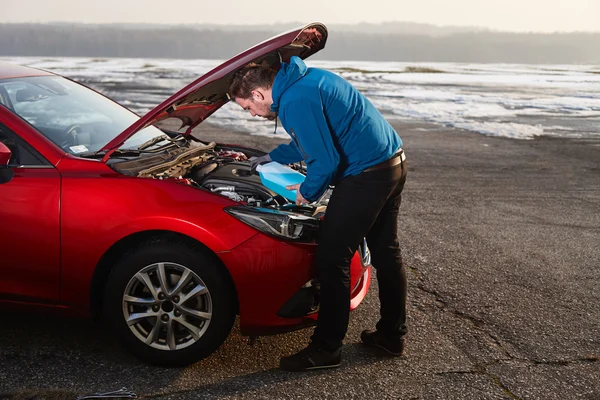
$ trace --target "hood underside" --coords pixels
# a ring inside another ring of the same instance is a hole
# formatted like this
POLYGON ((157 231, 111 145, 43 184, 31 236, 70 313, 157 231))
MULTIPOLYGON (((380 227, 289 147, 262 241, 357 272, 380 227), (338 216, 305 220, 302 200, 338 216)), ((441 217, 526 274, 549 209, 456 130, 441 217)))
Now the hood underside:
POLYGON ((313 23, 306 26, 292 30, 269 39, 241 53, 205 74, 166 100, 137 121, 101 149, 108 152, 102 160, 106 160, 114 150, 118 148, 130 137, 142 129, 159 121, 170 118, 178 118, 181 122, 181 128, 187 127, 185 134, 189 135, 192 129, 230 100, 228 92, 230 82, 235 72, 250 63, 257 63, 278 70, 282 62, 288 62, 293 55, 304 59, 324 48, 327 38, 327 29, 323 24, 313 23))

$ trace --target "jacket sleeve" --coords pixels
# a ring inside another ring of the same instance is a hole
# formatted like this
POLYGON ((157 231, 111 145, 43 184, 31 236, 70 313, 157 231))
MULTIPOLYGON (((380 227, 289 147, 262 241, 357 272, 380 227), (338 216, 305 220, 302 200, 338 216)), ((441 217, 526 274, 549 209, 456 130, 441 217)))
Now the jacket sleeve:
POLYGON ((321 98, 303 98, 285 107, 287 124, 290 130, 289 134, 297 140, 299 153, 304 156, 307 169, 307 177, 300 187, 300 192, 304 198, 311 202, 317 200, 325 191, 335 176, 340 162, 340 157, 333 140, 322 106, 321 98))
POLYGON ((282 144, 272 150, 269 154, 272 160, 277 162, 281 164, 289 164, 301 161, 303 160, 303 157, 299 151, 298 148, 294 142, 287 144, 282 144))

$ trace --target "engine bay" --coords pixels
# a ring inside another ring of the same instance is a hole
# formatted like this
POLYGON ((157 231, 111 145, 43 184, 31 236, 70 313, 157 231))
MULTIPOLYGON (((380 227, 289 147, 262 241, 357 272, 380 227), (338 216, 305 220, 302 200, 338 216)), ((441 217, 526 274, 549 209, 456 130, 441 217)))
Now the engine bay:
MULTIPOLYGON (((264 154, 257 151, 217 145, 213 142, 208 144, 190 141, 188 145, 163 150, 159 153, 110 164, 112 168, 126 175, 163 180, 173 180, 181 182, 227 197, 232 200, 251 207, 272 208, 301 214, 318 218, 324 214, 328 198, 328 193, 317 202, 311 205, 299 206, 265 187, 262 183, 260 177, 256 172, 251 170, 249 156, 264 154)), ((299 170, 298 166, 291 166, 299 170)))

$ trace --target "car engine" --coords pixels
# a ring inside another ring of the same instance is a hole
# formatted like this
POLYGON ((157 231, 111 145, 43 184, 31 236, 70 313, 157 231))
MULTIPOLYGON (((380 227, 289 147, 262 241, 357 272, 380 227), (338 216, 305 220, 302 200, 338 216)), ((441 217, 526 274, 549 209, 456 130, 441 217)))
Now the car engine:
POLYGON ((251 170, 251 166, 247 154, 256 155, 255 151, 224 146, 219 146, 214 143, 207 144, 194 142, 190 142, 189 146, 183 146, 169 149, 157 154, 114 163, 111 166, 118 171, 127 175, 164 180, 177 180, 229 198, 234 201, 253 207, 271 207, 317 217, 323 212, 327 203, 329 192, 320 201, 310 206, 298 206, 267 188, 262 184, 259 175, 251 170))

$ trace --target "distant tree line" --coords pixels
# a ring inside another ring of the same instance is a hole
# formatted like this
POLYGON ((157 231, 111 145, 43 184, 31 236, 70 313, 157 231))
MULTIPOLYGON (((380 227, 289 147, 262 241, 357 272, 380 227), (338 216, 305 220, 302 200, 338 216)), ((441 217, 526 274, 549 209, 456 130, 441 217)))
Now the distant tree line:
MULTIPOLYGON (((364 33, 330 30, 328 44, 315 58, 326 60, 405 61, 538 63, 600 64, 600 33, 575 33, 529 34, 484 31, 480 32, 459 32, 437 37, 423 34, 393 33, 364 33)), ((226 59, 274 35, 273 31, 235 31, 216 29, 204 29, 185 27, 144 27, 134 28, 115 25, 27 24, 0 24, 0 56, 98 57, 165 58, 196 59, 226 59)))

